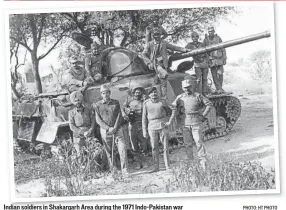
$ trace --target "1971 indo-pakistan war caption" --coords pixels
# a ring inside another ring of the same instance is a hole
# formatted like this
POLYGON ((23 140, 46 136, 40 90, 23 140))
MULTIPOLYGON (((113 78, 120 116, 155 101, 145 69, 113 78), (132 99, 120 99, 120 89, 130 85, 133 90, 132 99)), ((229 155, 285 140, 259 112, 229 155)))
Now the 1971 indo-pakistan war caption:
POLYGON ((277 192, 279 181, 277 177, 278 164, 276 110, 275 95, 275 71, 272 50, 274 41, 273 20, 273 7, 257 4, 253 6, 234 5, 174 8, 156 8, 98 11, 84 11, 44 13, 40 11, 9 15, 9 26, 11 94, 13 136, 14 178, 13 188, 15 200, 20 199, 52 197, 86 196, 94 198, 105 196, 141 195, 163 193, 172 196, 181 193, 208 195, 226 192, 233 194, 239 191, 263 193, 277 192))

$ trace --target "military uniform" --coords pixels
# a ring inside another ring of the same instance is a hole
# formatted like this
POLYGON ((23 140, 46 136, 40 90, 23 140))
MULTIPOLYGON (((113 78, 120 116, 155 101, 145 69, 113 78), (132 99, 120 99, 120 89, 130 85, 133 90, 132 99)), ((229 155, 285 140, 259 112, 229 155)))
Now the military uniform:
MULTIPOLYGON (((209 53, 209 66, 211 70, 212 75, 215 86, 218 91, 222 91, 223 80, 223 76, 224 70, 223 65, 225 65, 227 57, 226 55, 226 51, 223 47, 223 49, 216 50, 209 53)), ((222 40, 216 33, 212 39, 207 35, 205 37, 204 41, 204 45, 207 46, 217 44, 222 42, 222 40)))
POLYGON ((112 99, 108 101, 104 101, 102 100, 97 102, 94 106, 96 117, 96 121, 100 127, 100 131, 103 142, 109 163, 111 169, 115 165, 115 154, 112 161, 112 150, 113 140, 116 144, 118 149, 121 165, 121 170, 127 171, 127 163, 128 165, 127 156, 126 145, 125 141, 123 137, 123 131, 121 126, 123 121, 119 101, 112 99), (113 127, 117 130, 114 134, 108 134, 108 128, 113 127), (113 166, 112 165, 113 162, 113 166))
POLYGON ((91 76, 95 82, 99 82, 102 78, 102 59, 100 54, 96 56, 91 53, 87 55, 85 59, 85 68, 87 72, 88 76, 91 76))
MULTIPOLYGON (((202 92, 205 93, 208 91, 207 88, 208 67, 208 55, 206 54, 202 54, 193 57, 194 61, 194 65, 196 76, 199 80, 200 78, 202 82, 202 92)), ((200 42, 194 43, 193 41, 192 43, 188 43, 185 48, 193 50, 199 48, 205 47, 205 44, 200 42)))
POLYGON ((156 28, 158 28, 160 31, 161 35, 163 35, 163 37, 167 37, 168 35, 168 34, 164 28, 160 25, 156 26, 153 24, 149 25, 146 29, 146 43, 147 43, 153 40, 152 31, 156 28))
POLYGON ((166 169, 169 169, 170 165, 169 158, 169 144, 168 146, 169 135, 168 128, 165 127, 165 123, 170 122, 174 119, 175 115, 175 109, 166 99, 158 99, 154 101, 151 99, 147 99, 143 104, 142 124, 143 134, 149 133, 152 149, 152 154, 154 163, 155 171, 159 170, 159 139, 163 145, 163 149, 164 161, 166 169), (168 114, 169 116, 169 111, 173 111, 169 120, 168 114))
MULTIPOLYGON (((70 128, 73 132, 73 139, 75 150, 76 148, 77 155, 80 155, 80 148, 85 145, 85 142, 86 138, 84 135, 85 132, 89 132, 92 135, 95 128, 95 118, 93 113, 91 109, 90 109, 86 107, 82 106, 80 107, 76 107, 69 111, 68 115, 70 128)), ((75 98, 79 99, 82 103, 83 97, 81 93, 76 91, 71 94, 71 102, 74 103, 75 98)))
POLYGON ((177 97, 173 103, 173 105, 177 107, 178 111, 181 116, 184 123, 183 133, 184 143, 186 146, 187 157, 192 160, 193 158, 193 151, 192 147, 193 141, 196 143, 198 154, 199 159, 202 161, 206 161, 206 150, 203 142, 202 125, 203 120, 206 115, 209 111, 212 104, 210 100, 202 95, 203 94, 195 93, 189 95, 184 93, 177 97), (203 106, 206 106, 205 112, 202 116, 199 111, 203 106))
POLYGON ((161 93, 162 93, 161 97, 166 98, 167 92, 167 82, 166 80, 168 76, 167 70, 168 68, 168 62, 167 49, 169 49, 175 51, 186 52, 186 49, 170 44, 166 41, 165 40, 161 40, 157 42, 156 40, 152 40, 152 41, 147 43, 145 46, 143 53, 144 59, 149 66, 151 66, 151 70, 155 70, 157 74, 158 78, 162 80, 162 88, 161 93))
POLYGON ((127 99, 122 106, 125 114, 128 112, 127 109, 132 112, 134 113, 134 115, 129 124, 129 133, 133 151, 139 151, 140 149, 144 152, 148 151, 147 150, 147 140, 143 137, 142 124, 142 112, 144 99, 143 97, 139 100, 138 100, 134 97, 127 99))

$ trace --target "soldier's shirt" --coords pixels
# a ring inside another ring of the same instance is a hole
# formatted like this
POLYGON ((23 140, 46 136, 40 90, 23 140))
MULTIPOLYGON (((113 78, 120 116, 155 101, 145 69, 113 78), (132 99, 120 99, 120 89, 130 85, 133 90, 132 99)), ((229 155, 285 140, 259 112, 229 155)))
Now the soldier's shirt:
MULTIPOLYGON (((193 57, 194 61, 194 67, 204 68, 208 68, 208 55, 206 54, 200 54, 202 55, 198 55, 193 57)), ((188 43, 185 48, 193 50, 199 48, 205 47, 205 44, 201 42, 194 43, 192 42, 190 43, 188 43)))
MULTIPOLYGON (((209 54, 209 58, 211 62, 211 67, 221 65, 223 65, 225 60, 227 59, 226 52, 225 48, 217 50, 215 50, 210 52, 209 54)), ((217 44, 222 42, 222 40, 216 33, 213 38, 214 39, 210 39, 210 37, 206 35, 204 42, 205 46, 207 46, 217 44)))
POLYGON ((142 114, 144 98, 143 97, 139 100, 138 100, 134 97, 130 98, 132 99, 127 99, 123 105, 123 108, 128 108, 132 110, 134 110, 135 114, 135 119, 133 120, 137 121, 141 121, 142 123, 142 114))
POLYGON ((81 133, 81 135, 91 127, 92 123, 95 119, 94 120, 94 115, 91 109, 90 109, 86 107, 79 108, 75 107, 75 108, 69 111, 69 123, 70 127, 73 132, 74 137, 79 137, 81 133))
POLYGON ((112 99, 108 100, 110 101, 106 101, 102 100, 97 102, 94 106, 95 111, 96 115, 97 122, 101 128, 105 129, 106 130, 110 127, 119 126, 122 122, 122 116, 119 101, 112 99))
POLYGON ((203 106, 212 106, 212 102, 207 98, 202 95, 203 94, 196 93, 193 95, 189 95, 185 93, 183 93, 176 98, 172 104, 178 108, 179 113, 184 121, 184 124, 187 126, 197 125, 201 123, 202 123, 203 116, 199 113, 201 108, 202 110, 203 106))
POLYGON ((170 115, 169 112, 172 111, 171 117, 170 118, 174 118, 175 116, 175 111, 176 111, 175 107, 166 100, 164 99, 158 99, 154 101, 151 100, 153 99, 148 99, 143 103, 142 124, 143 130, 154 130, 159 130, 164 128, 164 124, 169 121, 169 119, 168 115, 170 115))
POLYGON ((86 56, 85 61, 85 66, 86 70, 92 74, 91 76, 96 75, 94 74, 100 73, 100 74, 102 73, 101 68, 101 55, 95 55, 97 56, 90 54, 86 56))

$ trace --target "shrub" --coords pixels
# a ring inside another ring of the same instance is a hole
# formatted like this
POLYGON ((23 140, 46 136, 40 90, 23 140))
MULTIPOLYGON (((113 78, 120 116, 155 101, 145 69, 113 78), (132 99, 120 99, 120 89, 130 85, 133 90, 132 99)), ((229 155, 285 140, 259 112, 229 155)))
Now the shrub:
POLYGON ((267 172, 258 162, 246 162, 242 163, 236 162, 224 162, 219 159, 213 159, 208 162, 207 170, 203 170, 198 163, 194 162, 181 162, 180 166, 174 169, 173 168, 172 177, 166 187, 167 192, 188 192, 211 191, 229 191, 252 190, 260 190, 275 189, 275 172, 273 171, 267 172))

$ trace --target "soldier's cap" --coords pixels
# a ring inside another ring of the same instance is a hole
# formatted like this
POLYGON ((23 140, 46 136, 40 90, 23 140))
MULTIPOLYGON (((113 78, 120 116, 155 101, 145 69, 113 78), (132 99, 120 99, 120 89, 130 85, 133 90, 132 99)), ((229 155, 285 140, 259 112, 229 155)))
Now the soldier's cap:
POLYGON ((71 93, 70 97, 70 101, 74 104, 75 104, 75 100, 78 99, 82 102, 83 102, 83 96, 81 92, 79 91, 75 91, 71 93))
POLYGON ((93 42, 91 45, 91 48, 99 48, 99 44, 97 42, 93 42))
POLYGON ((198 32, 194 31, 191 33, 192 38, 194 36, 199 36, 198 32))
POLYGON ((157 27, 153 29, 153 34, 161 34, 161 30, 157 27))
POLYGON ((182 81, 182 87, 184 88, 189 87, 194 85, 194 82, 196 82, 196 79, 191 77, 188 78, 182 81))
POLYGON ((215 30, 213 26, 209 26, 208 29, 208 31, 214 31, 215 30))
POLYGON ((143 92, 145 90, 143 86, 139 85, 137 85, 132 88, 132 93, 134 93, 137 89, 141 89, 143 92))
POLYGON ((79 62, 78 58, 76 56, 72 56, 70 59, 70 63, 75 63, 79 62))
POLYGON ((108 85, 104 84, 100 86, 100 93, 104 92, 105 91, 109 91, 110 93, 110 89, 108 85))
POLYGON ((157 92, 157 88, 156 87, 152 87, 152 88, 148 90, 148 95, 149 95, 154 91, 156 90, 157 92))

